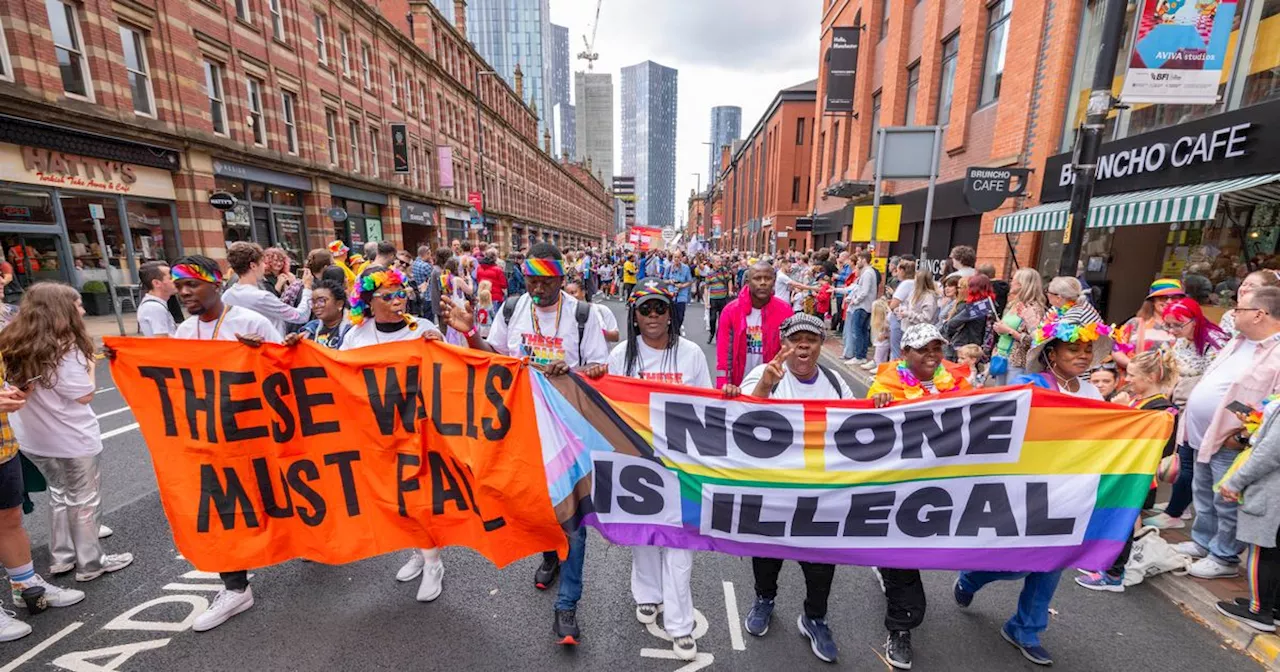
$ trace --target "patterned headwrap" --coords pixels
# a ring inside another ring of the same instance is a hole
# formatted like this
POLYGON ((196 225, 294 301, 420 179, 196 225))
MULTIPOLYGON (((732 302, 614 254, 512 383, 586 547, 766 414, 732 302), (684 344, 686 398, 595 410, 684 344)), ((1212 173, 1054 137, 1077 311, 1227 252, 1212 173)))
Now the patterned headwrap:
POLYGON ((561 260, 540 258, 530 258, 525 260, 522 267, 522 271, 525 276, 544 277, 556 277, 565 275, 561 260))
POLYGON ((340 240, 331 241, 328 246, 330 253, 336 256, 347 254, 349 250, 348 246, 340 240))
POLYGON ((193 279, 214 284, 221 284, 222 280, 221 272, 216 268, 205 268, 204 266, 191 263, 181 263, 171 266, 171 276, 174 280, 189 279, 193 279))
POLYGON ((629 305, 633 306, 647 300, 662 300, 669 304, 674 302, 675 293, 671 287, 665 283, 654 281, 647 281, 634 289, 628 301, 629 305))
POLYGON ((356 290, 349 299, 350 306, 349 317, 353 325, 360 325, 372 311, 368 301, 372 298, 372 293, 381 287, 392 285, 406 285, 406 279, 403 273, 397 269, 385 269, 362 275, 356 283, 356 290))

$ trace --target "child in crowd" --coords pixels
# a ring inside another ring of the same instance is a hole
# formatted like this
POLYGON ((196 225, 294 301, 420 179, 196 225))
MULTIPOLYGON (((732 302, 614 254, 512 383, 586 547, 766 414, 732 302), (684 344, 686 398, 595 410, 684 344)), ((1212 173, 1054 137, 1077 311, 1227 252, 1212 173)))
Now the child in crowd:
POLYGON ((983 353, 982 348, 976 344, 967 344, 960 347, 957 351, 958 364, 968 367, 970 372, 968 378, 970 384, 974 389, 983 387, 987 377, 986 368, 982 365, 983 353))
POLYGON ((833 290, 829 276, 823 275, 819 277, 818 290, 815 296, 815 307, 816 315, 822 318, 827 325, 831 324, 831 307, 833 294, 833 290))
POLYGON ((493 318, 494 304, 492 297, 492 281, 484 280, 479 283, 476 296, 476 321, 475 325, 481 337, 487 338, 493 318))
POLYGON ((886 298, 882 297, 873 302, 870 328, 874 349, 874 361, 875 365, 886 363, 889 358, 890 333, 888 319, 889 305, 886 298))

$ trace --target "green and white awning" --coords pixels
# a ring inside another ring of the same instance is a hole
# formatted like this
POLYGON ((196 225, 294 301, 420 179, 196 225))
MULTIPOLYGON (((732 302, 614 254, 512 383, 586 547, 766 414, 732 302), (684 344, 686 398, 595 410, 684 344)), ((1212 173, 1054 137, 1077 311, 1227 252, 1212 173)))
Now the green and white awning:
MULTIPOLYGON (((1210 220, 1214 219, 1218 205, 1222 199, 1251 203, 1280 200, 1280 173, 1276 173, 1096 197, 1092 201, 1088 218, 1088 228, 1097 228, 1210 220)), ((1070 201, 1060 201, 1040 205, 996 218, 995 233, 1012 233, 1064 229, 1069 212, 1070 201)))

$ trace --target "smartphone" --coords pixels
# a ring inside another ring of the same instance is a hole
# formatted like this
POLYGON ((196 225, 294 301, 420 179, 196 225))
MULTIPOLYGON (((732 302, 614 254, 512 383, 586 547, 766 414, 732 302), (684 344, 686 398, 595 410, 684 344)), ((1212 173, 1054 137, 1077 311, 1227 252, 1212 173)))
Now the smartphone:
POLYGON ((1226 406, 1226 409, 1230 411, 1247 415, 1255 411, 1255 409, 1239 401, 1233 401, 1226 406))

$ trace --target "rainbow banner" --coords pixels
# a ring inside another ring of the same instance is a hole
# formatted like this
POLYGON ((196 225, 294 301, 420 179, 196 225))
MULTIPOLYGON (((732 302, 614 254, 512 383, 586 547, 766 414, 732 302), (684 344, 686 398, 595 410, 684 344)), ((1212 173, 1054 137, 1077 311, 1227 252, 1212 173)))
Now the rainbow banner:
POLYGON ((570 529, 582 523, 596 527, 610 542, 626 545, 652 545, 828 563, 945 570, 1047 571, 1071 567, 1098 570, 1110 567, 1131 533, 1174 422, 1168 412, 1138 411, 1027 387, 966 392, 874 409, 868 401, 725 400, 715 392, 614 377, 592 382, 573 376, 550 378, 534 374, 533 392, 550 495, 560 523, 570 529))

